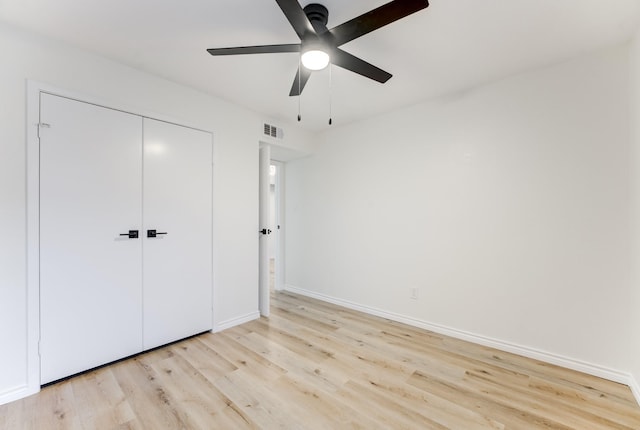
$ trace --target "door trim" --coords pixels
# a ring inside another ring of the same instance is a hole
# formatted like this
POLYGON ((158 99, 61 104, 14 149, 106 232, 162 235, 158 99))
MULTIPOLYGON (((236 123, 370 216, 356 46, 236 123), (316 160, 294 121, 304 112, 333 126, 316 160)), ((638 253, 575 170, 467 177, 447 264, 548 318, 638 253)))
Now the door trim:
MULTIPOLYGON (((40 94, 45 93, 128 113, 210 133, 213 137, 213 169, 215 169, 215 134, 211 131, 168 116, 141 110, 125 104, 106 100, 67 90, 40 81, 26 80, 26 100, 27 111, 26 118, 26 209, 26 312, 27 316, 26 345, 25 353, 27 364, 27 372, 24 385, 20 386, 0 397, 0 404, 19 399, 40 392, 40 359, 39 350, 40 328, 40 283, 39 268, 40 238, 39 234, 40 214, 39 196, 40 192, 39 181, 40 155, 39 146, 40 94)), ((212 271, 215 267, 215 245, 212 249, 212 271)), ((212 299, 216 298, 216 289, 212 285, 212 299)))

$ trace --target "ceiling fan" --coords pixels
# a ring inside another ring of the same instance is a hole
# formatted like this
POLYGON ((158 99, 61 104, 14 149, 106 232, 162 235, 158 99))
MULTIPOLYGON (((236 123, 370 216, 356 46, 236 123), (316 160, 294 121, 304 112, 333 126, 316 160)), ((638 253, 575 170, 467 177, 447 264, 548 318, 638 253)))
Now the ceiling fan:
POLYGON ((391 78, 391 74, 339 48, 339 46, 429 6, 428 0, 395 0, 330 29, 326 27, 328 20, 328 11, 325 6, 315 3, 309 4, 303 8, 297 0, 275 0, 281 9, 300 39, 301 43, 218 48, 206 49, 213 56, 227 55, 271 53, 301 53, 301 62, 304 67, 299 67, 290 91, 290 96, 300 95, 313 70, 321 70, 330 63, 379 82, 384 83, 391 78))

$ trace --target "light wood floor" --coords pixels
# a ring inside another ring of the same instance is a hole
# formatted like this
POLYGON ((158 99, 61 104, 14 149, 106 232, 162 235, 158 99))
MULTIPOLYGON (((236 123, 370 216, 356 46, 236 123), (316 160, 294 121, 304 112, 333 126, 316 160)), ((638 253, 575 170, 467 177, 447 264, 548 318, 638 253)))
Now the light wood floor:
POLYGON ((251 428, 334 429, 351 428, 374 429, 581 429, 640 429, 640 408, 635 402, 628 387, 550 365, 348 310, 329 304, 285 293, 273 294, 272 316, 215 334, 205 334, 102 368, 45 388, 37 395, 0 407, 0 429, 238 429, 251 428))

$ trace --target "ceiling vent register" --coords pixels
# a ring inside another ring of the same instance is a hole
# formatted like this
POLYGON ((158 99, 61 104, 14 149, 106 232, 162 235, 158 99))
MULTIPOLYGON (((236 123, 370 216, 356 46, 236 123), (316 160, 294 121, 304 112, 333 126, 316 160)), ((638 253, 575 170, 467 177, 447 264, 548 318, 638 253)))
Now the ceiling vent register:
POLYGON ((273 138, 282 139, 284 138, 284 133, 283 129, 266 123, 264 123, 264 135, 269 136, 273 138))

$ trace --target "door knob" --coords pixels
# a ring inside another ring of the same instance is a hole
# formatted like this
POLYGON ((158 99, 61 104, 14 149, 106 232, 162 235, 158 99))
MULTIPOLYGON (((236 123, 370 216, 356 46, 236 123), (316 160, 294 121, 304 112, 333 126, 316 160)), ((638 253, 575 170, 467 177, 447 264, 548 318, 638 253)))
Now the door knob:
POLYGON ((147 231, 147 237, 150 238, 154 238, 158 236, 156 235, 165 235, 168 233, 166 232, 156 232, 158 231, 154 229, 150 229, 148 230, 147 231))
POLYGON ((138 232, 138 230, 129 230, 128 233, 123 233, 119 235, 122 236, 128 236, 128 238, 132 239, 137 238, 139 237, 138 232))

